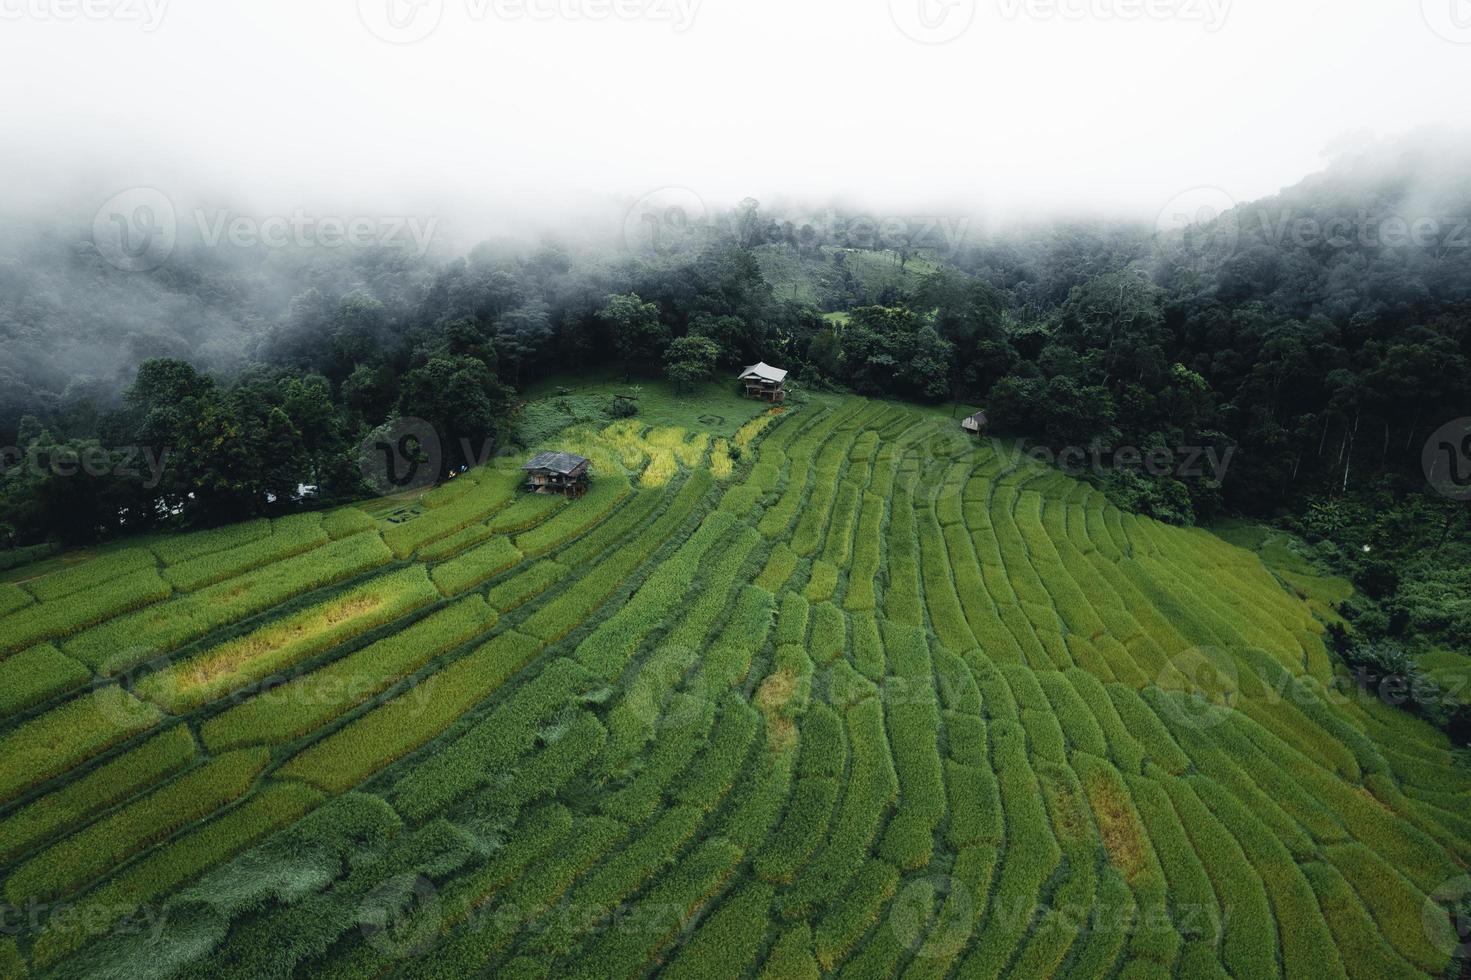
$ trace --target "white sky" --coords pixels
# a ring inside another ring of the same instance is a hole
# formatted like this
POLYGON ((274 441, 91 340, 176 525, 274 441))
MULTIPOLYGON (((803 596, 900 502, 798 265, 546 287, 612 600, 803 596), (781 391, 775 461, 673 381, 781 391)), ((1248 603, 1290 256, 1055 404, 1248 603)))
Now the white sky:
POLYGON ((1213 184, 1241 201, 1273 192, 1323 165, 1325 148, 1344 136, 1392 136, 1425 124, 1465 124, 1471 43, 1471 0, 892 0, 615 0, 653 16, 597 20, 555 12, 610 0, 327 0, 0 0, 0 199, 22 195, 33 205, 145 184, 185 197, 206 191, 236 209, 355 206, 439 209, 491 228, 491 215, 552 218, 595 202, 635 198, 668 184, 691 188, 714 208, 744 197, 825 201, 837 196, 878 208, 966 207, 1008 219, 1087 207, 1151 217, 1181 190, 1213 184), (438 28, 413 44, 385 44, 364 23, 384 23, 391 3, 416 31, 442 7, 438 28), (921 12, 944 33, 971 19, 969 28, 944 44, 919 43, 901 31, 899 21, 923 34, 921 12), (117 15, 103 20, 75 13, 78 6, 117 15), (517 1, 542 14, 514 16, 517 1))

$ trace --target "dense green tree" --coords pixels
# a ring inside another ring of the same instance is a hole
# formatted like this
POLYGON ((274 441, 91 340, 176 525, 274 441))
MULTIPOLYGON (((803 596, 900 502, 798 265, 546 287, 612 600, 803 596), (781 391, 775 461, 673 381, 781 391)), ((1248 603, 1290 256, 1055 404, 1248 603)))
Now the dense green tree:
POLYGON ((720 350, 714 341, 704 336, 690 335, 672 341, 666 350, 665 357, 666 374, 679 391, 688 391, 698 382, 707 380, 712 376, 720 350))

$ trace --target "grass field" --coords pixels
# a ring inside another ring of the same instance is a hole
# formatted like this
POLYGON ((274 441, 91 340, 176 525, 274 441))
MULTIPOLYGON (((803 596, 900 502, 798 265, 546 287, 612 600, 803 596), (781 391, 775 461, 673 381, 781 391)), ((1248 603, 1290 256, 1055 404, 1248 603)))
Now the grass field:
MULTIPOLYGON (((6 903, 0 977, 762 977, 1376 977, 1444 974, 1457 941, 1447 914, 1471 851, 1471 779, 1444 737, 1400 710, 1333 686, 1343 679, 1323 644, 1327 586, 1214 535, 1119 512, 1095 491, 989 441, 971 441, 944 412, 821 394, 776 413, 728 394, 681 398, 650 384, 636 418, 613 423, 578 412, 626 386, 613 382, 535 393, 538 448, 568 448, 594 459, 595 489, 577 502, 517 495, 517 458, 473 471, 420 498, 147 541, 9 570, 0 586, 0 880, 6 903)), ((1228 532, 1254 549, 1265 539, 1240 527, 1228 532)))

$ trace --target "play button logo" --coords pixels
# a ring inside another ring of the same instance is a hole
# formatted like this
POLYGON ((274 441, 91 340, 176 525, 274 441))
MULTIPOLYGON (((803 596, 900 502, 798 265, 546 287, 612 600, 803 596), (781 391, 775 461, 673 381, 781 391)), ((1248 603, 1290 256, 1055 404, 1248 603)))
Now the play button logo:
POLYGON ((1427 24, 1438 36, 1452 43, 1461 44, 1471 44, 1471 0, 1421 0, 1422 13, 1427 24))
POLYGON ((937 44, 952 40, 964 33, 974 20, 976 9, 975 0, 890 0, 890 12, 896 26, 907 36, 922 43, 937 44))
POLYGON ((393 44, 411 44, 427 38, 438 27, 444 11, 444 0, 357 0, 358 17, 370 32, 381 40, 393 44))

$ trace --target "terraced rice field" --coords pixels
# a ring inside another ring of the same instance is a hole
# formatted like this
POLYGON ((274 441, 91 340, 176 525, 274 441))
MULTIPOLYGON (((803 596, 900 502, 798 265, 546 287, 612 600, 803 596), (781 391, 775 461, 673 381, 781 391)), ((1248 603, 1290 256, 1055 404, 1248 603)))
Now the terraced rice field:
POLYGON ((147 543, 0 588, 0 866, 7 909, 0 975, 159 977, 809 977, 1379 977, 1441 974, 1456 940, 1443 909, 1471 852, 1470 779, 1440 735, 1378 701, 1327 694, 1336 674, 1313 611, 1249 553, 1211 536, 1120 513, 1094 491, 990 443, 968 442, 948 418, 886 403, 818 396, 796 410, 757 416, 731 438, 626 423, 566 432, 560 446, 594 459, 595 488, 579 502, 517 495, 515 471, 478 470, 431 492, 395 523, 353 508, 147 543))

